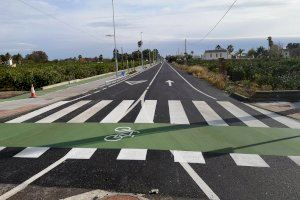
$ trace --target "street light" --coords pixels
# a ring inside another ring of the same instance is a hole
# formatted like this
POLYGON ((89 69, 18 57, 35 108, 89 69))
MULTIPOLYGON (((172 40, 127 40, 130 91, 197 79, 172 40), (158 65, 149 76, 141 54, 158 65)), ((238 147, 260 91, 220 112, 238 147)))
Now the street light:
POLYGON ((118 54, 117 49, 116 38, 116 34, 115 19, 115 13, 114 4, 114 0, 112 0, 112 4, 113 18, 113 26, 114 32, 113 36, 114 38, 114 47, 115 61, 116 75, 116 79, 118 76, 118 54))

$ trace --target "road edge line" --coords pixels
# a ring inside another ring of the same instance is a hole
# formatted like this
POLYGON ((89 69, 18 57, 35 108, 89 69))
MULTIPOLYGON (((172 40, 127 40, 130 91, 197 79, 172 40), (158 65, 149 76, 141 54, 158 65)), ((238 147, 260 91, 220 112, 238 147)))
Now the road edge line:
POLYGON ((217 100, 217 98, 211 96, 205 93, 198 89, 189 82, 176 70, 167 62, 166 62, 172 70, 173 70, 187 83, 189 83, 187 84, 191 86, 189 87, 191 87, 198 92, 212 99, 217 100))

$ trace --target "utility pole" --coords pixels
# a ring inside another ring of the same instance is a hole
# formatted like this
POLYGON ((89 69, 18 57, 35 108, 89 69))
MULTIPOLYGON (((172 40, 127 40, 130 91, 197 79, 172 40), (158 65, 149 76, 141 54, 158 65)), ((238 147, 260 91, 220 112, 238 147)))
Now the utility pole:
POLYGON ((121 47, 121 53, 122 65, 123 69, 124 67, 124 62, 123 51, 123 47, 121 47))
POLYGON ((143 53, 143 32, 141 32, 141 48, 140 46, 141 50, 141 56, 142 68, 144 68, 144 64, 143 53))
POLYGON ((187 65, 187 39, 185 39, 185 54, 184 52, 185 65, 187 65))
POLYGON ((114 35, 113 33, 114 39, 114 45, 115 51, 114 49, 115 55, 115 61, 116 75, 116 79, 118 76, 118 54, 117 49, 116 34, 115 19, 115 15, 114 4, 114 0, 112 0, 112 4, 113 18, 113 23, 114 35))
POLYGON ((155 63, 155 50, 153 50, 153 63, 155 63))

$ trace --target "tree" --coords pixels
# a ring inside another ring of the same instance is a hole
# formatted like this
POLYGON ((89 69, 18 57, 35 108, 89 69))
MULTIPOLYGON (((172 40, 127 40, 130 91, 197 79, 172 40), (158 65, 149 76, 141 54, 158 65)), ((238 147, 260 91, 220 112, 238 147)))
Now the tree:
POLYGON ((0 62, 5 62, 6 60, 5 55, 0 55, 0 62))
POLYGON ((256 54, 256 52, 253 48, 248 51, 247 56, 251 58, 255 58, 256 54))
POLYGON ((270 49, 269 52, 269 56, 272 58, 280 58, 282 55, 282 47, 278 46, 280 45, 273 44, 270 49))
POLYGON ((267 57, 267 50, 262 46, 261 46, 257 48, 256 53, 256 57, 267 57))
POLYGON ((289 43, 286 48, 289 50, 291 50, 296 49, 300 47, 300 43, 289 43))
POLYGON ((12 56, 8 53, 6 53, 5 56, 5 61, 8 61, 12 56))
POLYGON ((78 60, 81 60, 82 59, 82 55, 78 55, 78 60))
POLYGON ((287 48, 289 51, 291 57, 300 57, 300 43, 289 43, 287 46, 287 48))
POLYGON ((35 62, 46 62, 48 61, 48 57, 46 53, 42 51, 36 51, 32 52, 29 56, 28 54, 28 58, 26 59, 31 60, 35 62))
POLYGON ((237 55, 241 57, 243 53, 245 50, 243 49, 239 49, 237 53, 237 55))
POLYGON ((268 40, 268 43, 270 50, 271 48, 274 44, 274 43, 271 36, 269 36, 267 40, 268 40))
POLYGON ((99 57, 99 61, 102 62, 103 61, 103 57, 102 53, 99 57))
POLYGON ((18 54, 13 56, 13 60, 14 60, 19 64, 21 64, 23 59, 22 55, 18 53, 18 54))
POLYGON ((234 53, 234 46, 233 45, 229 45, 227 48, 227 50, 231 55, 233 51, 234 53))

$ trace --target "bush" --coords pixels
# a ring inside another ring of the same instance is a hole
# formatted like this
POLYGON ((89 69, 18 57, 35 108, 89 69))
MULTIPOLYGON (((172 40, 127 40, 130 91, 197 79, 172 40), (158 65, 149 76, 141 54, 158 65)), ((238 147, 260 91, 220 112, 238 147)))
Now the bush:
POLYGON ((40 63, 36 63, 29 61, 17 66, 17 68, 12 68, 0 67, 0 90, 30 90, 31 84, 34 84, 36 88, 40 88, 45 86, 75 79, 80 79, 102 74, 114 71, 114 63, 109 62, 103 63, 98 63, 94 62, 88 63, 84 63, 67 61, 40 63))

